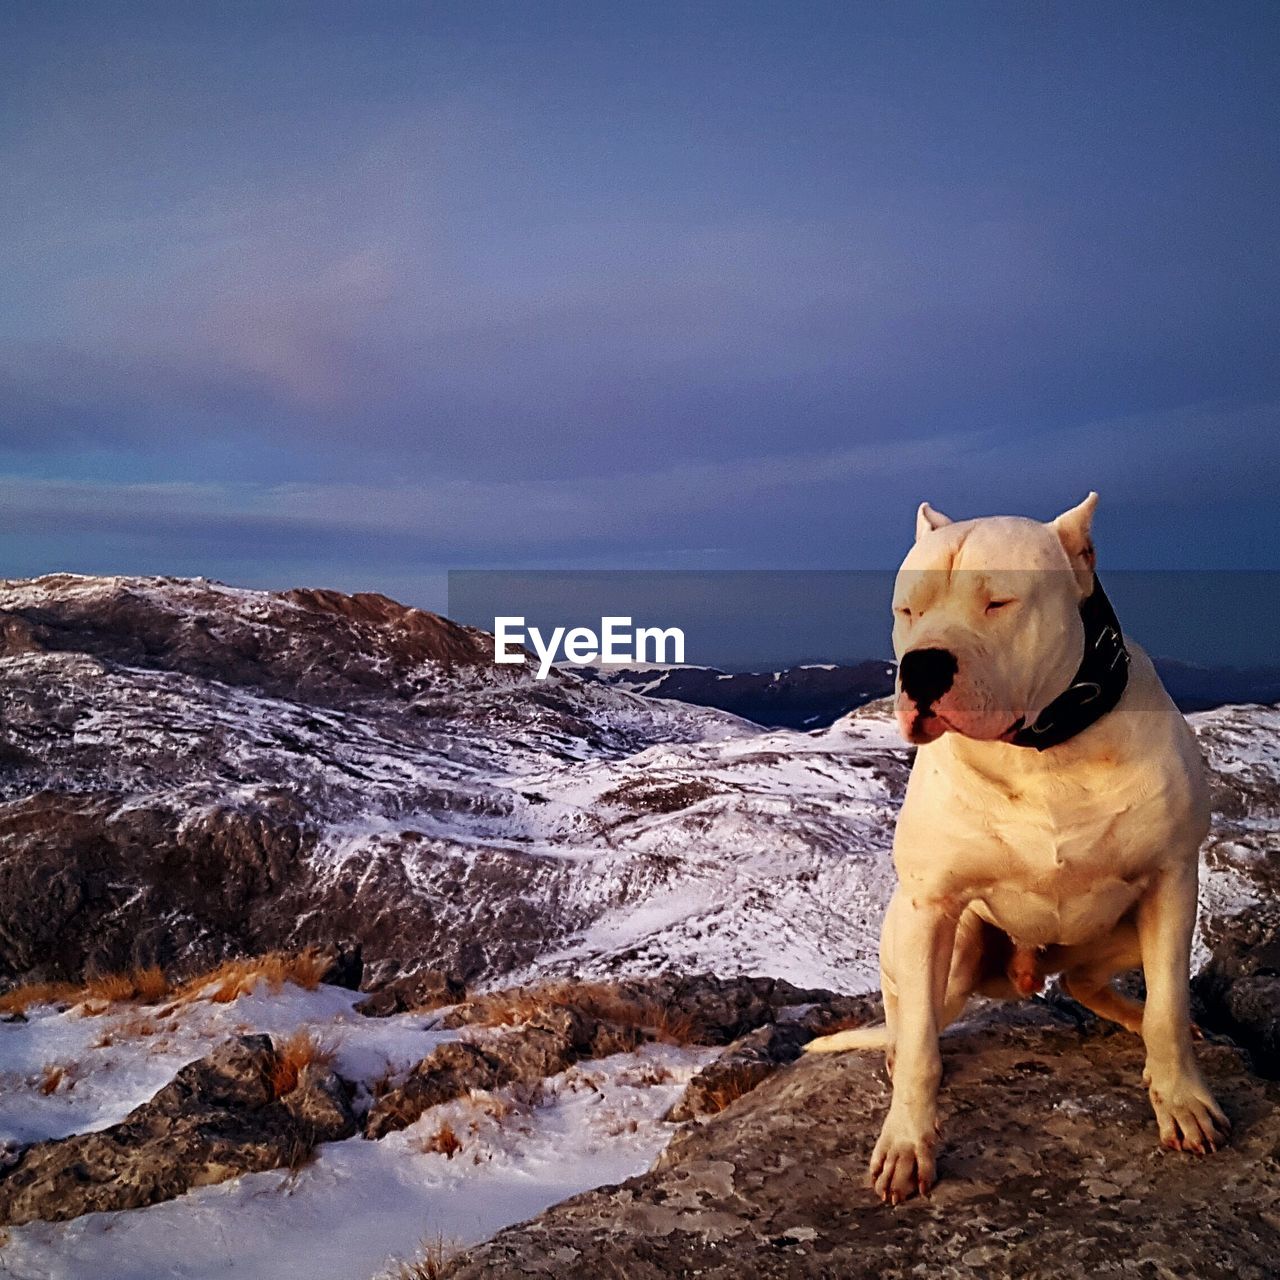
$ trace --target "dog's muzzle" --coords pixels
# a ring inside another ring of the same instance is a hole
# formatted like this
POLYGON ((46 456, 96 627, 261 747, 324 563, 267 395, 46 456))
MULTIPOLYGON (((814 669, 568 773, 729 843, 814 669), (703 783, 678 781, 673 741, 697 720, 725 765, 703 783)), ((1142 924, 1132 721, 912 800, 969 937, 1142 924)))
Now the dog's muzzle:
POLYGON ((900 661, 899 676, 902 689, 916 706, 921 715, 926 712, 951 688, 958 669, 958 661, 951 651, 939 648, 924 648, 906 652, 900 661))

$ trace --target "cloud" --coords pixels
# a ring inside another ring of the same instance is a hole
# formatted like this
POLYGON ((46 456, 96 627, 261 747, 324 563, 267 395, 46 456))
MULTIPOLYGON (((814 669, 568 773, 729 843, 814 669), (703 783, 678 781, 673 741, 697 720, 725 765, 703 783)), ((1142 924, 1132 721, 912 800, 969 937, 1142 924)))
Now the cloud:
MULTIPOLYGON (((610 547, 640 558, 678 556, 693 531, 714 530, 721 553, 743 564, 781 549, 798 563, 887 565, 895 562, 915 504, 926 497, 959 518, 1008 510, 1048 518, 1093 487, 1103 493, 1103 522, 1132 525, 1135 543, 1143 520, 1155 519, 1150 540, 1169 546, 1170 532, 1232 503, 1241 510, 1269 501, 1270 477, 1280 463, 1280 403, 1239 407, 1207 405, 1087 424, 1033 442, 1004 426, 933 440, 901 439, 891 444, 625 470, 604 469, 585 477, 513 481, 444 476, 377 483, 110 483, 0 476, 0 533, 24 535, 56 533, 151 539, 155 545, 204 545, 212 562, 227 551, 256 547, 265 554, 293 554, 309 548, 359 559, 387 554, 444 564, 487 556, 510 564, 549 554, 593 556, 610 547), (850 544, 848 529, 877 529, 850 544), (1188 488, 1187 475, 1199 472, 1200 482, 1188 488)), ((1211 545, 1210 529, 1198 529, 1201 542, 1211 545)))
POLYGON ((342 469, 352 454, 397 470, 406 447, 427 465, 488 475, 589 474, 593 437, 695 459, 775 453, 782 433, 795 432, 814 451, 929 429, 929 418, 956 405, 956 383, 998 388, 1042 362, 1044 346, 1016 343, 1066 288, 1062 247, 1051 224, 1028 211, 999 210, 981 193, 866 192, 851 206, 817 212, 754 207, 669 211, 648 201, 607 200, 591 174, 569 191, 558 167, 539 163, 537 129, 479 91, 352 117, 331 141, 309 135, 280 165, 233 102, 209 101, 247 132, 231 155, 193 117, 192 104, 169 79, 114 90, 85 72, 50 95, 63 103, 0 150, 6 168, 27 175, 1 254, 18 323, 0 334, 0 443, 22 448, 37 430, 49 451, 111 441, 165 449, 177 423, 188 440, 240 435, 297 452, 300 474, 342 469), (69 121, 65 104, 80 95, 94 110, 69 121), (171 115, 206 148, 201 151, 168 123, 171 115))

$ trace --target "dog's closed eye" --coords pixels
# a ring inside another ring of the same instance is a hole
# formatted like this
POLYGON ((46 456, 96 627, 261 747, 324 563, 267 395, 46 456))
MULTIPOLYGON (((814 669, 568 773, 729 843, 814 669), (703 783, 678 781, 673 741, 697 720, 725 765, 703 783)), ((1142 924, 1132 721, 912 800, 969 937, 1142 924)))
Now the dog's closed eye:
POLYGON ((993 613, 1016 602, 1011 599, 990 600, 985 608, 988 614, 993 613))

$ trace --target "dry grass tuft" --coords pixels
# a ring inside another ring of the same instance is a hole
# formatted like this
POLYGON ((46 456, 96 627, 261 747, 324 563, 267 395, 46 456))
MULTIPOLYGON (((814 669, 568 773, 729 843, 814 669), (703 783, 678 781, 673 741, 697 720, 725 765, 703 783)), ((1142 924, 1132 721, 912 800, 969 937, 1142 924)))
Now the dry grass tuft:
POLYGON ((259 956, 235 958, 225 961, 214 969, 185 983, 176 994, 180 1004, 197 999, 207 999, 215 1003, 230 1003, 252 991, 259 983, 263 983, 274 993, 289 981, 307 990, 314 990, 319 984, 328 966, 326 958, 313 947, 294 954, 274 952, 259 956))
POLYGON ((210 973, 187 984, 186 992, 193 998, 203 994, 214 1003, 231 1003, 263 983, 273 992, 278 991, 285 981, 283 957, 273 954, 263 957, 243 958, 226 961, 210 973))
POLYGON ((0 996, 0 1013, 11 1014, 24 1014, 29 1007, 45 1004, 71 1004, 78 995, 80 988, 74 984, 62 982, 38 982, 25 984, 14 988, 0 996))
POLYGON ((552 990, 561 984, 549 984, 539 988, 519 988, 480 995, 470 1002, 469 1022, 482 1026, 511 1026, 524 1024, 549 1009, 560 1006, 563 1002, 556 1000, 552 990))
POLYGON ((301 1028, 276 1045, 276 1060, 271 1072, 270 1081, 273 1096, 279 1098, 293 1091, 297 1086, 301 1073, 305 1067, 314 1063, 327 1064, 333 1060, 335 1049, 317 1038, 307 1029, 301 1028))
POLYGON ((285 958, 285 979, 306 990, 311 991, 317 988, 331 965, 331 959, 315 948, 307 948, 302 951, 285 958))
POLYGON ((698 1042, 702 1038, 703 1032, 697 1021, 692 1015, 671 1009, 665 1006, 657 1006, 653 1024, 656 1039, 663 1043, 674 1045, 686 1045, 698 1042))
POLYGON ((450 1160, 462 1149, 462 1143, 453 1127, 449 1122, 445 1120, 433 1134, 423 1139, 420 1149, 427 1154, 441 1154, 450 1160))
POLYGON ((200 998, 227 1004, 250 992, 262 981, 274 992, 289 981, 307 990, 316 989, 330 964, 324 954, 312 947, 297 953, 271 953, 262 956, 232 959, 175 988, 159 965, 153 965, 125 972, 94 975, 80 984, 65 982, 39 982, 24 984, 0 995, 0 1014, 24 1014, 30 1007, 43 1004, 82 1005, 85 1015, 100 1015, 121 1002, 151 1005, 169 1001, 156 1015, 161 1018, 171 1016, 183 1005, 200 998))
POLYGON ((129 1002, 151 1004, 165 998, 170 992, 169 981, 161 969, 155 965, 126 972, 102 974, 89 977, 84 983, 50 982, 25 984, 0 996, 0 1013, 24 1012, 32 1005, 51 1003, 69 1005, 84 1004, 84 1012, 89 1015, 101 1014, 115 1004, 129 1002))
POLYGON ((368 1085, 370 1096, 375 1100, 379 1099, 397 1085, 401 1074, 389 1064, 384 1071, 370 1081, 368 1085))
POLYGON ((170 995, 170 984, 162 969, 154 965, 126 972, 98 975, 87 979, 79 994, 79 1000, 89 1006, 85 1012, 100 1013, 113 1004, 129 1002, 154 1004, 170 995))
POLYGON ((604 983, 583 983, 562 980, 480 995, 471 1002, 472 1019, 475 1024, 490 1026, 523 1024, 544 1013, 558 1009, 571 1008, 595 1019, 641 1030, 660 1042, 681 1045, 698 1042, 703 1032, 694 1017, 646 997, 628 995, 604 983))
POLYGON ((316 1159, 316 1145, 313 1135, 295 1133, 284 1153, 284 1166, 290 1174, 283 1185, 288 1188, 296 1184, 297 1176, 316 1159))
POLYGON ((760 1082, 759 1076, 747 1070, 737 1069, 726 1073, 715 1085, 704 1092, 705 1114, 716 1114, 724 1110, 734 1102, 754 1089, 760 1082))
POLYGON ((109 973, 88 978, 81 992, 82 1000, 109 1004, 131 1000, 134 996, 134 986, 129 975, 125 973, 109 973))
POLYGON ((447 1242, 441 1233, 432 1239, 424 1238, 420 1244, 418 1256, 410 1261, 400 1263, 395 1270, 386 1273, 382 1280, 441 1280, 445 1265, 457 1251, 457 1247, 447 1242))
POLYGON ((67 1073, 65 1067, 55 1064, 48 1064, 43 1070, 38 1086, 39 1092, 46 1097, 55 1093, 67 1078, 67 1073))
POLYGON ((155 1004, 168 997, 171 987, 168 978, 159 966, 153 965, 133 971, 131 976, 134 987, 134 998, 145 1004, 155 1004))

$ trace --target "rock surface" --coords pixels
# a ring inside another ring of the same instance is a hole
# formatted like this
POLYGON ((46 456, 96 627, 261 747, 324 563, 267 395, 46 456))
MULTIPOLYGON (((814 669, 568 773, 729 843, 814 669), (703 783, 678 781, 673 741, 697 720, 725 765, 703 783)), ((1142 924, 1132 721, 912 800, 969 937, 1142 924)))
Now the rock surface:
MULTIPOLYGON (((766 976, 667 973, 658 976, 588 983, 571 981, 532 987, 528 991, 553 990, 556 1001, 589 1013, 603 1002, 615 1001, 660 1012, 665 1018, 684 1023, 687 1038, 701 1044, 726 1045, 793 1010, 824 1029, 835 1019, 858 1015, 879 1006, 873 999, 844 997, 823 988, 802 988, 783 980, 766 976)), ((459 1027, 485 1023, 489 1017, 489 996, 452 1007, 443 1017, 444 1026, 459 1027)))
POLYGON ((278 1097, 271 1078, 279 1058, 269 1036, 257 1035, 229 1040, 210 1055, 184 1067, 170 1083, 121 1122, 102 1130, 31 1145, 0 1173, 0 1224, 19 1224, 37 1219, 64 1220, 91 1212, 135 1208, 171 1199, 194 1187, 217 1183, 244 1173, 303 1164, 317 1143, 351 1137, 357 1126, 343 1085, 328 1068, 315 1061, 300 1068, 295 1086, 278 1097))
POLYGON ((445 1005, 452 1005, 466 998, 466 984, 456 975, 437 970, 426 970, 382 984, 378 989, 355 1006, 355 1011, 369 1017, 388 1017, 398 1013, 433 1009, 445 1005))
POLYGON ((1261 1280, 1275 1276, 1280 1249, 1280 1087, 1251 1075, 1241 1052, 1223 1043, 1197 1046, 1201 1065, 1236 1127, 1232 1146, 1207 1159, 1158 1150, 1155 1124, 1140 1079, 1144 1054, 1136 1037, 1090 1031, 1038 1003, 979 1014, 944 1037, 942 1179, 930 1199, 887 1209, 867 1189, 866 1166, 889 1096, 879 1055, 849 1054, 805 1058, 777 1072, 715 1117, 678 1135, 653 1172, 567 1201, 455 1259, 443 1272, 454 1280, 582 1275, 597 1280, 657 1280, 668 1277, 808 1277, 825 1280, 911 1276, 1083 1280, 1097 1276, 1261 1280))
POLYGON ((1237 707, 1196 718, 1199 741, 1210 763, 1214 822, 1201 859, 1201 930, 1211 956, 1192 982, 1203 1026, 1225 1032, 1250 1050, 1256 1069, 1273 1078, 1280 1078, 1280 707, 1237 707))
POLYGON ((667 1119, 679 1122, 717 1113, 739 1096, 753 1089, 779 1069, 797 1060, 810 1040, 835 1030, 875 1022, 882 1012, 878 996, 846 997, 836 996, 823 1003, 813 1004, 794 1017, 760 1026, 732 1042, 720 1056, 693 1077, 682 1096, 669 1112, 667 1119))

